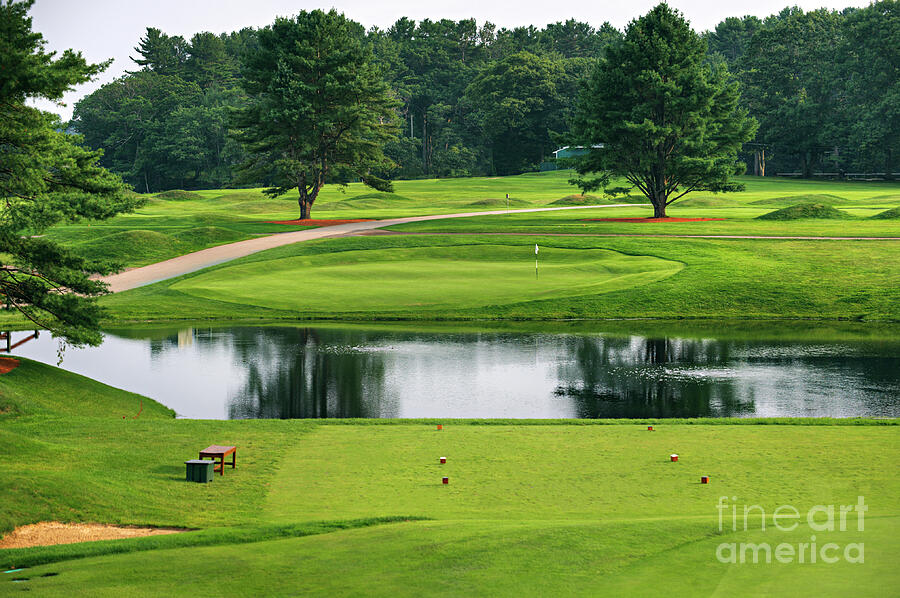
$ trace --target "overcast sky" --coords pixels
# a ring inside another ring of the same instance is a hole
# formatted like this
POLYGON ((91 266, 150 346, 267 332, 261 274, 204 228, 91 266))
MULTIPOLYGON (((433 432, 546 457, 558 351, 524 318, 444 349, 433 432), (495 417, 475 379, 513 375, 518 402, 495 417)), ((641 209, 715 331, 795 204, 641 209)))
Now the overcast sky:
MULTIPOLYGON (((322 2, 277 0, 37 0, 31 12, 34 30, 43 34, 50 50, 79 49, 91 63, 113 58, 113 65, 94 81, 80 86, 64 98, 65 107, 40 102, 40 108, 54 111, 69 119, 75 101, 135 66, 129 58, 147 26, 156 27, 171 35, 181 35, 187 38, 199 31, 228 32, 248 26, 261 27, 271 23, 276 16, 290 16, 302 10, 335 8, 367 27, 375 26, 386 28, 403 15, 416 20, 445 18, 454 19, 475 18, 478 22, 491 21, 499 27, 512 27, 531 24, 541 27, 549 23, 574 18, 598 26, 606 20, 621 29, 632 19, 648 11, 659 0, 569 0, 565 2, 539 2, 532 0, 466 0, 435 2, 423 0, 337 0, 322 2)), ((777 12, 787 5, 798 5, 806 9, 863 6, 870 2, 849 0, 757 0, 753 2, 722 0, 672 0, 669 4, 682 11, 697 31, 709 30, 726 17, 752 14, 761 17, 777 12)))

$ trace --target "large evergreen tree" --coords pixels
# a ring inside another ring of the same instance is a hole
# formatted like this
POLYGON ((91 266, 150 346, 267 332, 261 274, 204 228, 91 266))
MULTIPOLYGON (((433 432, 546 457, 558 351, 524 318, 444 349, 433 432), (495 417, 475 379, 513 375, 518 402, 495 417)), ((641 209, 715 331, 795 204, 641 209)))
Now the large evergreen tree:
POLYGON ((574 141, 592 149, 577 167, 580 175, 591 175, 574 181, 585 190, 604 188, 611 195, 637 188, 653 204, 655 217, 665 217, 667 206, 689 192, 699 190, 726 191, 739 189, 729 178, 743 171, 744 166, 736 161, 736 151, 753 136, 757 124, 738 105, 739 85, 731 79, 723 63, 712 67, 705 59, 706 45, 678 12, 663 3, 629 24, 622 43, 610 47, 583 89, 574 128, 574 141), (628 187, 618 186, 621 179, 627 181, 628 187))
POLYGON ((851 13, 846 19, 846 33, 841 79, 847 82, 847 101, 843 111, 851 147, 858 148, 861 163, 875 170, 884 169, 886 179, 892 180, 900 162, 900 0, 883 0, 851 13))
POLYGON ((44 51, 42 35, 31 30, 31 19, 26 15, 34 0, 0 3, 0 165, 0 300, 7 306, 18 310, 36 325, 50 330, 75 344, 99 342, 98 322, 101 313, 94 298, 105 292, 106 285, 90 278, 90 274, 111 272, 112 264, 88 261, 39 235, 58 222, 107 218, 134 207, 137 202, 126 190, 120 178, 98 166, 100 152, 87 150, 77 143, 79 139, 61 132, 58 117, 26 105, 26 100, 37 98, 58 100, 72 85, 87 81, 107 65, 89 65, 79 53, 68 50, 58 57, 44 51))
POLYGON ((843 34, 840 13, 824 9, 807 12, 795 7, 783 10, 778 16, 767 19, 766 25, 752 36, 743 60, 745 71, 742 76, 747 82, 744 100, 760 123, 759 141, 796 156, 802 176, 811 177, 818 153, 837 145, 839 137, 837 116, 844 101, 846 83, 837 75, 836 68, 840 61, 843 34))
POLYGON ((373 61, 371 49, 364 43, 364 29, 333 10, 325 11, 302 12, 293 18, 277 18, 274 24, 259 31, 259 49, 246 57, 243 84, 250 98, 250 105, 238 114, 239 139, 244 143, 250 157, 242 169, 248 181, 269 181, 273 186, 265 191, 275 197, 295 188, 299 191, 300 219, 308 218, 319 191, 328 182, 342 183, 357 178, 378 190, 390 190, 390 184, 371 173, 387 165, 382 146, 396 134, 395 110, 396 104, 373 61))
POLYGON ((559 90, 566 75, 561 63, 526 52, 521 52, 502 59, 480 73, 467 88, 465 97, 489 144, 493 172, 502 175, 516 174, 528 170, 535 170, 543 157, 557 148, 551 140, 551 133, 563 131, 563 118, 564 102, 559 90))

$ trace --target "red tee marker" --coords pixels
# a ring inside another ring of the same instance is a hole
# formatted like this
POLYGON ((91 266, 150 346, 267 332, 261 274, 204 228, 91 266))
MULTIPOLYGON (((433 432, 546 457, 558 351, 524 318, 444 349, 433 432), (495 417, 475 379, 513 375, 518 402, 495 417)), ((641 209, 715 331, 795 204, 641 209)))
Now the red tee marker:
POLYGON ((437 430, 442 430, 443 428, 442 424, 438 424, 437 426, 437 430))
POLYGON ((652 425, 650 426, 648 426, 647 429, 649 431, 654 431, 654 429, 652 425))
POLYGON ((447 477, 443 477, 442 480, 442 484, 449 484, 449 478, 447 477))
POLYGON ((709 476, 702 476, 701 479, 701 484, 708 484, 709 482, 709 476))
POLYGON ((677 462, 678 460, 678 455, 676 454, 671 454, 670 457, 670 461, 673 462, 677 462))
POLYGON ((441 464, 445 464, 446 462, 446 457, 440 457, 439 460, 441 464))

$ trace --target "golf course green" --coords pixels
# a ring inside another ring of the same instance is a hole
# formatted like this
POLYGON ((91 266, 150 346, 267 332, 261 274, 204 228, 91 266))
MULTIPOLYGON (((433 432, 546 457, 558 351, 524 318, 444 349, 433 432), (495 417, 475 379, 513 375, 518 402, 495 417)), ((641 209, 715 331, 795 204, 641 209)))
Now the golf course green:
POLYGON ((178 420, 154 402, 48 366, 23 360, 19 367, 0 377, 0 435, 7 456, 0 465, 0 530, 46 519, 198 528, 173 535, 0 551, 0 565, 21 571, 0 574, 0 595, 18 595, 24 588, 43 596, 108 596, 314 594, 403 595, 513 595, 540 589, 552 594, 657 596, 662 585, 672 596, 781 594, 814 582, 818 596, 882 596, 884 585, 898 582, 895 560, 900 522, 900 483, 891 473, 900 453, 897 420, 686 420, 448 421, 394 420, 296 421, 224 421, 178 420), (214 441, 238 445, 238 467, 207 485, 184 483, 182 461, 214 441), (793 560, 727 561, 731 544, 793 545, 793 560), (866 509, 861 529, 857 511, 847 510, 844 529, 825 530, 827 511, 804 518, 817 505, 853 508, 862 497, 866 509), (784 532, 775 525, 774 511, 787 504, 802 514, 796 527, 784 532), (812 536, 826 551, 812 564, 808 545, 812 536), (744 530, 743 506, 752 506, 744 530), (807 544, 804 563, 798 557, 802 543, 807 544))
POLYGON ((287 310, 298 309, 325 312, 338 306, 345 311, 407 311, 411 309, 438 309, 469 308, 515 302, 607 293, 663 279, 676 273, 683 267, 680 263, 647 256, 631 256, 604 249, 574 249, 547 247, 537 256, 530 246, 480 244, 431 247, 427 246, 351 251, 267 260, 262 268, 257 261, 201 274, 172 284, 170 289, 190 296, 211 299, 223 298, 240 304, 287 310), (531 263, 532 256, 545 263, 543 268, 531 263), (484 282, 476 293, 472 287, 476 280, 484 282))
MULTIPOLYGON (((587 221, 592 218, 645 217, 652 213, 649 206, 454 219, 403 225, 396 230, 418 231, 523 232, 665 234, 900 236, 900 226, 892 219, 870 218, 900 205, 900 183, 815 181, 768 177, 737 177, 747 190, 731 194, 694 193, 670 206, 670 216, 682 218, 723 218, 727 220, 654 225, 587 221), (777 209, 810 202, 828 204, 853 217, 849 220, 823 220, 759 221, 755 218, 777 209)), ((123 214, 107 221, 61 225, 50 231, 49 236, 90 257, 115 259, 127 267, 139 266, 217 245, 298 228, 273 223, 297 218, 296 190, 274 200, 264 195, 261 189, 232 190, 220 189, 177 194, 172 192, 146 196, 146 204, 132 214, 123 214)), ((554 207, 585 204, 570 199, 575 189, 568 182, 573 172, 564 170, 511 176, 395 181, 395 193, 376 193, 356 182, 342 188, 331 184, 323 188, 313 210, 313 218, 329 219, 378 218, 500 210, 507 206, 505 195, 510 194, 510 208, 554 207)), ((640 196, 609 198, 594 196, 587 204, 646 203, 640 196)))
MULTIPOLYGON (((216 421, 173 419, 173 413, 150 399, 23 358, 18 367, 0 377, 0 532, 43 521, 175 527, 184 533, 111 541, 1 549, 0 595, 74 596, 245 595, 544 595, 723 596, 793 595, 798 588, 815 587, 817 596, 881 596, 900 581, 895 565, 900 527, 900 488, 894 472, 900 451, 896 419, 604 420, 270 420, 216 421), (238 445, 238 467, 206 485, 184 483, 184 462, 210 443, 238 445), (789 507, 805 514, 819 505, 852 508, 863 496, 866 525, 830 530, 802 517, 788 532, 776 527, 776 510, 789 507), (747 562, 726 559, 730 547, 792 545, 793 559, 747 562)), ((818 182, 744 177, 748 190, 726 196, 700 194, 670 209, 672 217, 699 221, 651 223, 614 220, 649 216, 647 206, 469 217, 398 225, 389 234, 315 240, 272 249, 102 298, 108 324, 175 321, 407 320, 410 327, 439 327, 437 320, 538 321, 618 319, 624 333, 678 329, 673 317, 710 321, 726 317, 791 338, 808 320, 869 322, 873 337, 892 337, 900 317, 900 231, 896 219, 872 217, 900 204, 897 184, 818 182), (764 220, 759 216, 810 202, 841 218, 764 220)), ((140 211, 102 223, 61 225, 48 233, 75 250, 136 267, 200 249, 297 228, 272 222, 296 217, 294 201, 266 199, 258 190, 218 190, 153 196, 140 211)), ((513 208, 572 205, 565 171, 500 178, 400 181, 392 195, 326 187, 313 213, 318 218, 376 218, 503 209, 507 192, 513 208)), ((26 324, 5 312, 0 320, 8 329, 26 324)))

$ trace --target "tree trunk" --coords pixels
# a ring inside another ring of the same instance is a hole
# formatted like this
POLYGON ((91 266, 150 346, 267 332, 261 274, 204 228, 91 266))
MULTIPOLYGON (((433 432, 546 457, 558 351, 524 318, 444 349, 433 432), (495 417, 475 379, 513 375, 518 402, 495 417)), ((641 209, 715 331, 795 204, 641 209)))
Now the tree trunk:
POLYGON ((894 180, 893 171, 893 158, 891 149, 886 149, 885 175, 885 180, 891 181, 894 180))
POLYGON ((309 219, 311 211, 312 206, 312 202, 307 199, 301 199, 298 201, 300 208, 300 219, 303 220, 309 219))
POLYGON ((662 201, 656 200, 653 201, 654 214, 653 218, 666 218, 666 209, 665 200, 663 199, 662 201))
POLYGON ((427 155, 427 112, 423 110, 422 147, 423 168, 424 174, 429 174, 427 155))
POLYGON ((805 178, 812 178, 812 158, 810 152, 804 152, 801 157, 802 177, 805 178))
POLYGON ((298 200, 298 204, 300 208, 300 219, 305 220, 310 218, 311 210, 314 203, 317 197, 318 193, 321 189, 322 183, 318 183, 308 190, 303 182, 299 182, 298 187, 299 195, 298 200))
POLYGON ((754 174, 757 176, 764 177, 765 175, 766 162, 765 153, 765 148, 756 150, 755 155, 754 174))

